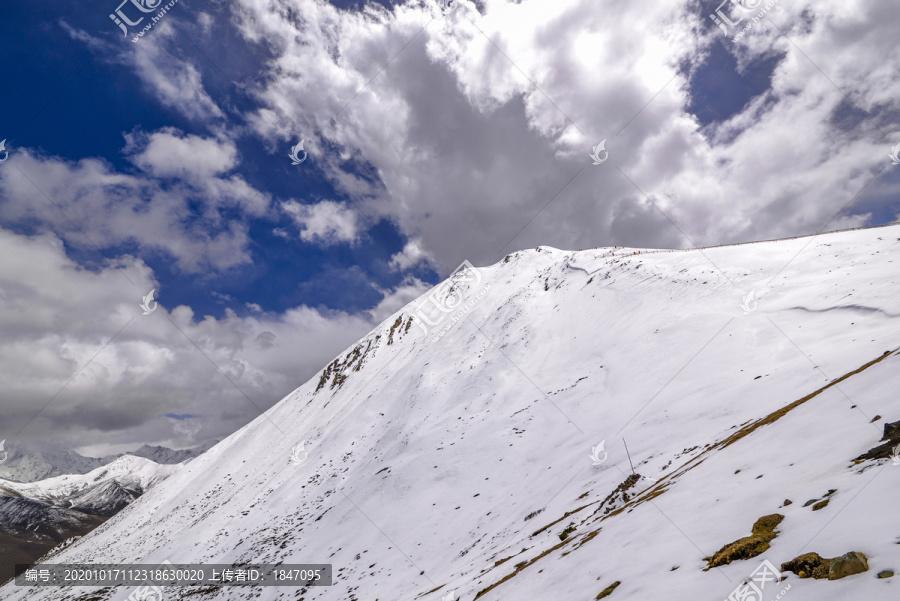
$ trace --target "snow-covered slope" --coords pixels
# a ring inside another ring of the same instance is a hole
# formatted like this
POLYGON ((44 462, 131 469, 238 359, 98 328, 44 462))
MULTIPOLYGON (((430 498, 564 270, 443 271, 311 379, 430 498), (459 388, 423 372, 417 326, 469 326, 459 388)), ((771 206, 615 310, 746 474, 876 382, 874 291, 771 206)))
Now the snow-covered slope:
MULTIPOLYGON (((419 303, 404 308, 268 412, 190 463, 53 559, 57 562, 162 563, 302 562, 334 564, 336 584, 330 588, 197 590, 166 588, 166 599, 343 599, 377 601, 460 599, 589 601, 618 581, 608 600, 723 600, 766 558, 777 566, 811 550, 827 558, 858 550, 868 557, 870 571, 836 581, 803 579, 788 573, 789 601, 833 599, 888 600, 900 597, 898 578, 876 579, 882 569, 900 570, 900 514, 894 510, 900 470, 888 460, 852 461, 879 443, 884 423, 900 420, 899 226, 814 237, 691 251, 600 250, 568 252, 546 248, 520 252, 438 290, 438 300, 464 294, 466 315, 448 328, 446 321, 425 334, 411 318, 419 303), (758 517, 776 513, 785 516, 768 551, 706 572, 704 558, 747 534, 758 517)), ((35 601, 77 599, 73 590, 6 586, 0 589, 1 598, 35 601)), ((130 589, 97 591, 92 600, 126 599, 130 589)))

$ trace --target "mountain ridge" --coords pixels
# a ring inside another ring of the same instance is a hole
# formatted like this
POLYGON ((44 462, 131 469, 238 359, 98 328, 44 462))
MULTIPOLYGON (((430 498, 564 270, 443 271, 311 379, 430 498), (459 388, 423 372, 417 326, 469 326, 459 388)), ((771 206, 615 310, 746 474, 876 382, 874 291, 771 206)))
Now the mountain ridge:
POLYGON ((173 464, 192 459, 215 445, 219 440, 211 440, 189 449, 175 450, 160 446, 144 445, 132 452, 113 454, 98 458, 84 456, 71 449, 57 450, 35 450, 21 444, 6 442, 5 446, 9 456, 0 466, 0 479, 22 483, 33 482, 67 474, 84 474, 98 468, 109 464, 126 455, 145 458, 160 464, 173 464))

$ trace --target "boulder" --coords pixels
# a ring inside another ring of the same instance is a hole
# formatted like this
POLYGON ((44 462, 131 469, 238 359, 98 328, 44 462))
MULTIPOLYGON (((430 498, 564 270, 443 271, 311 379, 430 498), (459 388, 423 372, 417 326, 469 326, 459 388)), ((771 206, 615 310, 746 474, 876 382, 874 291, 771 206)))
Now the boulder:
POLYGON ((867 557, 863 553, 857 552, 850 552, 840 557, 833 559, 831 562, 828 575, 828 580, 836 580, 848 576, 868 571, 867 557))
POLYGON ((807 578, 837 580, 852 575, 868 571, 867 557, 861 552, 850 552, 842 556, 834 559, 823 558, 816 553, 807 553, 781 565, 781 572, 793 572, 801 578, 807 578))

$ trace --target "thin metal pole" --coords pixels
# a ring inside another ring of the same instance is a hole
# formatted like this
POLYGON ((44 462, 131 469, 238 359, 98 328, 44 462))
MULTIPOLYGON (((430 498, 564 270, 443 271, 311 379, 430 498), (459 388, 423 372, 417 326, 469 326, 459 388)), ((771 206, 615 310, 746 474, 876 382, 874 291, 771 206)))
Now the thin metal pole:
POLYGON ((635 475, 635 473, 633 465, 630 457, 630 453, 628 452, 627 445, 624 438, 623 439, 623 443, 625 446, 627 455, 628 455, 629 462, 631 466, 632 474, 635 475))

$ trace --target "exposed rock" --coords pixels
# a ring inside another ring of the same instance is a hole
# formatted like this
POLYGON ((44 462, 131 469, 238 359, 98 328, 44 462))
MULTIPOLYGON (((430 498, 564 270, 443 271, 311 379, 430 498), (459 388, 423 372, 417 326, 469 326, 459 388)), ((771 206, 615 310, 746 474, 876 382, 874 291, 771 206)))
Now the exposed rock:
POLYGON ((884 424, 884 432, 881 441, 883 444, 874 447, 867 452, 855 459, 854 462, 859 462, 872 459, 886 459, 892 456, 894 447, 900 444, 900 421, 884 424))
POLYGON ((558 536, 561 541, 565 540, 570 534, 576 530, 576 527, 571 524, 565 528, 558 536))
POLYGON ((806 502, 803 506, 804 508, 813 505, 813 512, 823 508, 827 506, 830 500, 829 498, 835 493, 837 492, 837 489, 829 489, 823 496, 821 500, 819 499, 811 499, 806 502))
POLYGON ((68 499, 72 510, 103 517, 110 517, 114 515, 141 495, 143 491, 139 484, 134 484, 130 486, 120 484, 115 478, 89 488, 82 492, 68 499))
POLYGON ((621 583, 620 581, 617 581, 602 591, 596 596, 596 600, 602 599, 610 595, 621 583))
POLYGON ((801 578, 808 578, 836 580, 852 575, 868 571, 867 557, 861 552, 851 552, 834 559, 823 558, 816 553, 807 553, 781 565, 781 572, 791 571, 801 578))
POLYGON ((884 570, 880 572, 879 572, 877 576, 877 578, 881 579, 885 579, 893 577, 895 575, 894 571, 890 570, 884 570))
POLYGON ((103 522, 104 518, 84 514, 80 512, 56 507, 32 499, 0 497, 0 583, 5 582, 24 570, 26 566, 67 539, 86 534, 103 522))
POLYGON ((781 565, 781 571, 784 572, 790 571, 796 574, 801 578, 808 578, 810 577, 818 579, 827 578, 829 572, 828 568, 830 564, 829 560, 824 559, 816 553, 807 553, 797 557, 794 559, 781 565))
POLYGON ((785 518, 781 514, 771 514, 758 519, 752 529, 752 535, 738 540, 723 547, 711 557, 707 558, 708 566, 705 570, 723 565, 729 564, 733 561, 755 557, 765 552, 769 547, 769 542, 777 536, 776 526, 785 518))
POLYGON ((831 561, 828 577, 829 580, 835 580, 848 576, 868 571, 868 565, 866 556, 859 552, 851 552, 831 561))
POLYGON ((640 474, 633 474, 625 479, 621 484, 600 503, 594 513, 595 514, 602 512, 605 515, 617 510, 621 510, 621 507, 628 502, 629 498, 627 491, 638 483, 641 477, 640 474))
POLYGON ((884 423, 884 432, 881 441, 892 441, 896 440, 900 441, 900 421, 890 423, 884 423))
POLYGON ((785 499, 783 503, 783 506, 788 506, 792 504, 792 501, 789 499, 785 499))

